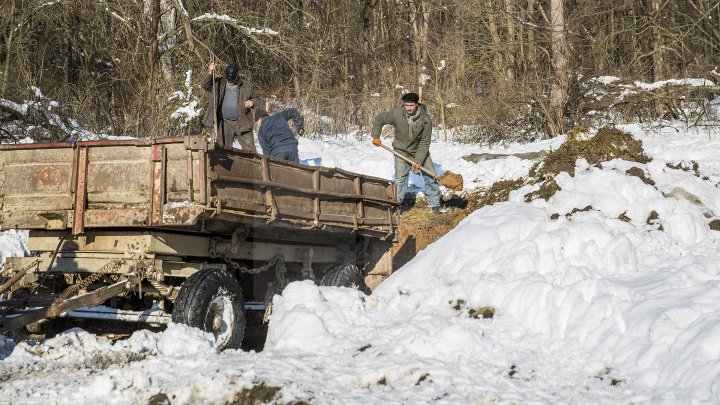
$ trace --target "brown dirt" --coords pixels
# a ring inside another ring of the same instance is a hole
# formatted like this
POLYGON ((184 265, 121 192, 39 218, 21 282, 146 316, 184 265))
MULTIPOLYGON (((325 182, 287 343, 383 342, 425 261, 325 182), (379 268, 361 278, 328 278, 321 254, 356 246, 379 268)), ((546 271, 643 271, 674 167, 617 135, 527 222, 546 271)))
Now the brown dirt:
POLYGON ((493 318, 496 311, 494 307, 482 307, 480 308, 471 308, 468 312, 469 316, 475 319, 483 318, 485 319, 489 319, 493 318))
POLYGON ((456 191, 462 191, 464 182, 462 176, 458 174, 449 171, 445 171, 442 176, 439 177, 440 184, 451 190, 456 191))
POLYGON ((719 219, 715 219, 709 223, 709 226, 711 230, 720 231, 720 221, 719 219))
POLYGON ((487 205, 491 205, 497 202, 507 201, 511 192, 521 187, 524 183, 523 179, 517 179, 515 180, 511 180, 499 181, 495 183, 488 189, 482 190, 484 189, 477 190, 468 196, 468 210, 473 211, 487 205))
POLYGON ((447 213, 438 215, 431 213, 424 207, 415 207, 404 213, 400 219, 398 228, 399 242, 393 248, 393 268, 398 269, 412 259, 419 252, 454 228, 460 221, 468 215, 468 211, 460 209, 452 209, 447 213))
POLYGON ((692 171, 696 177, 698 177, 704 180, 710 180, 707 176, 702 175, 699 170, 699 164, 693 160, 687 162, 680 162, 676 164, 667 163, 666 166, 673 169, 688 171, 692 171))
POLYGON ((644 183, 653 186, 655 185, 655 183, 652 179, 648 178, 643 170, 638 167, 633 167, 627 170, 626 169, 626 174, 640 178, 644 183))
POLYGON ((272 386, 267 386, 263 381, 258 384, 248 389, 244 389, 238 393, 236 395, 233 401, 228 403, 234 405, 250 405, 272 403, 277 399, 278 394, 281 390, 281 388, 272 386))
MULTIPOLYGON (((646 220, 646 224, 649 225, 655 225, 659 231, 663 231, 664 229, 662 225, 659 220, 659 215, 655 210, 651 211, 647 219, 646 220)), ((710 224, 711 230, 712 228, 712 224, 710 224)), ((719 222, 718 226, 719 224, 720 226, 720 220, 719 222)))
POLYGON ((618 217, 618 219, 628 223, 631 222, 631 218, 629 218, 626 214, 626 212, 622 212, 618 217))
POLYGON ((148 401, 148 405, 167 405, 171 404, 171 402, 168 397, 165 393, 160 393, 153 395, 148 401))
POLYGON ((594 137, 588 140, 579 140, 575 138, 570 138, 557 150, 547 155, 543 161, 533 166, 530 172, 531 177, 538 177, 542 178, 553 177, 557 174, 564 171, 574 176, 576 159, 585 158, 590 165, 594 165, 617 158, 642 163, 650 162, 650 158, 645 155, 641 141, 635 139, 629 134, 613 128, 605 127, 600 129, 594 137))
POLYGON ((555 194, 556 192, 561 190, 554 178, 552 178, 542 183, 539 189, 526 195, 524 201, 529 202, 539 198, 547 200, 555 194))

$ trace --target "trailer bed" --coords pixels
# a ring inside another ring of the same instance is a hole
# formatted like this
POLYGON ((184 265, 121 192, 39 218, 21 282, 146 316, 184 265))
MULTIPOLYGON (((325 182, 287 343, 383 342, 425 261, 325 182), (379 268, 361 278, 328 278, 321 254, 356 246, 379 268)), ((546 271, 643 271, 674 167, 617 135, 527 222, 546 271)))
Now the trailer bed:
POLYGON ((223 149, 201 137, 79 142, 75 143, 0 145, 0 225, 1 229, 67 230, 76 236, 93 229, 126 228, 154 228, 187 232, 231 235, 239 226, 250 226, 254 232, 302 238, 306 235, 331 234, 354 234, 384 239, 393 238, 396 227, 396 209, 395 187, 391 181, 332 168, 303 165, 235 149, 223 149))

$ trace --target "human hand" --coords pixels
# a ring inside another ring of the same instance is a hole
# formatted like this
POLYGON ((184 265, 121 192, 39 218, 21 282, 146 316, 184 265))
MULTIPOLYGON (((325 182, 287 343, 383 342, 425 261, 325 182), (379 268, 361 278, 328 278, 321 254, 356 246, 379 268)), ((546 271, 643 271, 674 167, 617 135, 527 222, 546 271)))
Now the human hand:
POLYGON ((378 136, 378 138, 372 138, 372 144, 379 147, 381 144, 381 140, 378 136))
POLYGON ((251 100, 246 100, 244 103, 244 107, 247 108, 252 108, 254 104, 251 100))
POLYGON ((216 69, 216 65, 215 63, 211 63, 209 66, 209 69, 210 73, 214 72, 216 69))
POLYGON ((420 166, 416 164, 413 164, 411 170, 413 173, 418 174, 420 173, 420 166))
POLYGON ((303 137, 305 135, 305 131, 304 128, 301 128, 297 129, 297 134, 299 137, 303 137))

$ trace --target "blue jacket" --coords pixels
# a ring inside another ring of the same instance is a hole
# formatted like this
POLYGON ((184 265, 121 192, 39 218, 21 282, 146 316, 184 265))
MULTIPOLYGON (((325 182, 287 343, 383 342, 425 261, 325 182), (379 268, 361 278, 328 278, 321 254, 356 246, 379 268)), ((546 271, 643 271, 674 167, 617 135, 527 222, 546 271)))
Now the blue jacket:
POLYGON ((289 108, 274 115, 264 117, 258 131, 258 138, 263 154, 272 156, 279 151, 284 151, 297 148, 298 142, 295 136, 288 125, 288 120, 292 119, 299 134, 303 130, 304 120, 297 109, 293 108, 289 108))

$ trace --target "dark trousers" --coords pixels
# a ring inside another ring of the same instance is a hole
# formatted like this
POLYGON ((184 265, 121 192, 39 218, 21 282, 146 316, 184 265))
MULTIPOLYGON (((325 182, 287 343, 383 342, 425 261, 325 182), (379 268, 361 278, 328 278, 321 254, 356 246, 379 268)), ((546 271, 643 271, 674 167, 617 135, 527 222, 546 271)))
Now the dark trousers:
POLYGON ((256 148, 252 130, 246 131, 240 131, 240 124, 238 120, 223 120, 221 125, 220 125, 217 143, 221 146, 228 147, 232 147, 235 137, 237 137, 242 149, 254 152, 256 152, 256 148))
POLYGON ((297 163, 299 163, 298 149, 296 147, 291 149, 287 149, 271 152, 271 156, 297 163))

